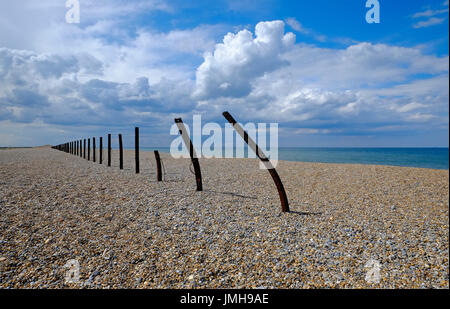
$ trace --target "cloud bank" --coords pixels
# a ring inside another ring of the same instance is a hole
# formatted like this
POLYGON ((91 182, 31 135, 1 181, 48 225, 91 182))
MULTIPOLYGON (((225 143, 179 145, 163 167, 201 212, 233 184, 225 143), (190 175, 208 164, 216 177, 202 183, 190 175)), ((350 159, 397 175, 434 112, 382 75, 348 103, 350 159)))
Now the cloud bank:
MULTIPOLYGON (((281 134, 296 140, 305 135, 352 136, 411 134, 418 131, 441 132, 448 130, 448 76, 449 58, 426 53, 421 47, 406 47, 366 42, 350 43, 343 48, 326 48, 299 42, 294 34, 285 30, 286 22, 279 20, 258 22, 253 29, 230 32, 224 25, 201 25, 194 28, 164 32, 145 28, 125 30, 120 27, 124 14, 111 10, 108 21, 103 19, 84 26, 75 26, 55 21, 39 30, 40 41, 12 39, 6 27, 0 31, 0 137, 3 142, 14 140, 19 132, 30 132, 21 134, 23 142, 56 143, 62 138, 84 134, 83 128, 103 132, 105 128, 137 125, 152 126, 156 143, 167 141, 170 126, 176 116, 190 117, 194 113, 201 113, 205 120, 223 121, 220 113, 227 109, 243 121, 280 122, 281 134), (30 138, 37 127, 48 134, 40 140, 30 138)), ((144 8, 170 12, 172 8, 161 2, 152 2, 144 8)), ((307 31, 296 19, 288 19, 289 26, 298 32, 307 31)), ((60 9, 53 0, 44 2, 48 9, 60 9)), ((432 17, 430 12, 416 17, 432 17)), ((136 8, 128 3, 127 10, 136 8)), ((84 18, 96 20, 89 15, 84 18)), ((28 29, 26 22, 22 27, 28 29)))

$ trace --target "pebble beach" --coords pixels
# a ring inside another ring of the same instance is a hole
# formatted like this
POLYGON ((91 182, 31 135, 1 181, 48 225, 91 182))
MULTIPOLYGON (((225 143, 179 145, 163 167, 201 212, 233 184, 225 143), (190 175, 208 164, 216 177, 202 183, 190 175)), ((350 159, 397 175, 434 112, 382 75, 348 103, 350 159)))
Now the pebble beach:
POLYGON ((179 288, 283 288, 292 289, 317 288, 449 288, 449 170, 440 170, 373 165, 309 163, 278 161, 277 169, 288 196, 291 213, 282 213, 276 188, 268 172, 260 169, 258 159, 200 159, 204 191, 196 192, 195 176, 190 172, 190 159, 174 159, 168 154, 161 153, 166 173, 163 182, 156 181, 156 164, 153 152, 140 152, 140 174, 134 174, 134 151, 124 151, 124 170, 119 170, 118 151, 113 151, 112 167, 106 167, 106 160, 101 164, 49 148, 40 148, 0 150, 0 288, 143 288, 156 289, 179 288), (73 260, 79 264, 79 280, 68 282, 66 277, 68 269, 67 262, 73 260))

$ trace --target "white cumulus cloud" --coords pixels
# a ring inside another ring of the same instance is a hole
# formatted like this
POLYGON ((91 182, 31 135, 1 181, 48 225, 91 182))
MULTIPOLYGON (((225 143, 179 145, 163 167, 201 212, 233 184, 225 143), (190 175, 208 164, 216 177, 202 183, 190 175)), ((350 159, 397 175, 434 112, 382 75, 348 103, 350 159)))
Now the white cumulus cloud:
POLYGON ((239 31, 237 34, 229 33, 225 36, 222 43, 216 45, 214 52, 206 54, 204 61, 197 70, 196 75, 196 89, 193 96, 199 99, 204 99, 222 97, 240 97, 248 95, 251 91, 251 84, 254 79, 288 64, 281 56, 283 52, 292 47, 295 41, 295 35, 292 33, 284 33, 284 21, 259 22, 255 28, 255 38, 250 31, 246 30, 239 31))

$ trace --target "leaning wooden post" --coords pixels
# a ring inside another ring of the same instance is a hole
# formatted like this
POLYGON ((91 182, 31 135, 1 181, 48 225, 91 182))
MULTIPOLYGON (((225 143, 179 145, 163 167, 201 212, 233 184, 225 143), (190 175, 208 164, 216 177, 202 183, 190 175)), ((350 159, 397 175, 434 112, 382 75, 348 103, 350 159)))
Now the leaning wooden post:
POLYGON ((90 158, 90 138, 88 138, 88 155, 87 159, 89 162, 90 158))
POLYGON ((86 139, 84 139, 83 152, 83 158, 86 159, 86 139))
POLYGON ((247 132, 243 129, 241 125, 237 123, 235 119, 228 112, 224 112, 223 115, 233 126, 236 131, 256 154, 261 161, 268 170, 270 174, 274 181, 278 191, 281 204, 282 212, 289 212, 289 206, 287 196, 283 185, 279 176, 277 172, 269 160, 251 137, 249 137, 247 132))
POLYGON ((120 134, 118 134, 119 142, 119 165, 121 166, 119 166, 122 171, 123 169, 123 150, 122 135, 120 134))
POLYGON ((106 165, 111 166, 111 134, 108 134, 108 164, 106 165))
POLYGON ((136 174, 139 174, 140 171, 139 166, 139 128, 137 127, 135 127, 135 166, 136 174))
POLYGON ((93 137, 93 162, 96 162, 96 146, 95 137, 93 137))
POLYGON ((161 163, 160 156, 158 150, 155 150, 154 152, 157 165, 157 181, 162 181, 161 163))
POLYGON ((181 118, 176 118, 175 121, 186 147, 190 150, 189 151, 192 163, 194 167, 195 177, 196 177, 197 191, 202 191, 202 180, 200 167, 198 159, 194 148, 191 140, 188 134, 184 124, 181 118))
POLYGON ((103 158, 103 141, 102 137, 100 137, 99 144, 99 164, 102 164, 103 158))

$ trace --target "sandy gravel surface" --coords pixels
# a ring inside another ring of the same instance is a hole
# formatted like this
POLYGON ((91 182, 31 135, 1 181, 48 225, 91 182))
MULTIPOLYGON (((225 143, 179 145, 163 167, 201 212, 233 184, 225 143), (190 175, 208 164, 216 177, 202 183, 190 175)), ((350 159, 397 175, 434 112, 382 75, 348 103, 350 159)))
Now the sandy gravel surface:
POLYGON ((113 168, 51 149, 0 150, 0 287, 7 288, 247 288, 307 288, 320 287, 343 288, 449 288, 449 174, 448 170, 437 170, 383 166, 279 162, 277 169, 286 188, 292 213, 281 213, 277 192, 268 172, 259 169, 259 161, 252 159, 201 159, 204 192, 195 192, 195 178, 189 170, 190 159, 173 159, 167 154, 162 154, 167 174, 163 183, 156 182, 156 165, 152 152, 141 153, 141 175, 134 174, 134 153, 127 150, 123 172, 118 169, 117 151, 113 153, 113 168), (78 283, 67 283, 65 279, 69 259, 79 262, 80 279, 78 283))

